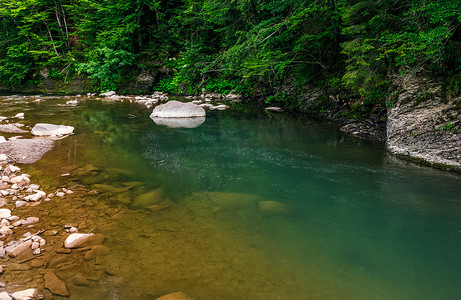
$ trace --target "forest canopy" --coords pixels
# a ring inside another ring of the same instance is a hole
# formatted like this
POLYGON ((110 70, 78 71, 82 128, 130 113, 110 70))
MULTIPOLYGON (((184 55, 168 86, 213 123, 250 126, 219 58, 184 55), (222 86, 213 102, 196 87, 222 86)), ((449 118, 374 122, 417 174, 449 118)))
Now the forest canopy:
POLYGON ((41 76, 57 80, 66 80, 77 74, 92 77, 95 88, 101 91, 119 89, 121 83, 131 80, 142 71, 156 78, 153 88, 172 93, 195 94, 204 89, 217 92, 228 92, 232 90, 249 95, 262 94, 284 99, 281 87, 290 84, 294 89, 309 84, 319 84, 326 88, 358 97, 366 104, 375 105, 385 97, 388 90, 390 76, 412 73, 420 73, 454 79, 457 85, 461 63, 461 36, 459 27, 461 20, 461 0, 308 0, 257 0, 196 0, 174 1, 149 0, 0 0, 0 81, 12 88, 17 88, 27 83, 39 81, 41 76))

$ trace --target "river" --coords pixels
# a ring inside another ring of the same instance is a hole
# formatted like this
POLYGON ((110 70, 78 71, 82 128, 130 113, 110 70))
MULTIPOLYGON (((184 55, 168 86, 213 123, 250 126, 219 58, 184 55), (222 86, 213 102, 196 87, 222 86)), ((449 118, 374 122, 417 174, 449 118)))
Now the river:
MULTIPOLYGON (((233 103, 226 111, 208 111, 206 121, 197 128, 171 128, 155 124, 149 117, 151 111, 135 103, 85 99, 76 106, 63 105, 71 98, 55 96, 3 96, 0 102, 0 116, 11 116, 23 111, 26 117, 21 123, 31 126, 40 122, 75 126, 75 134, 56 142, 56 146, 35 164, 20 166, 49 191, 63 186, 81 188, 87 195, 76 194, 65 200, 54 200, 42 205, 44 226, 61 230, 65 222, 86 223, 80 231, 103 232, 106 236, 105 245, 111 249, 110 260, 117 263, 117 272, 102 274, 88 286, 73 286, 70 299, 151 299, 170 292, 183 291, 197 299, 458 299, 461 291, 461 176, 399 160, 386 152, 383 144, 343 134, 333 125, 287 114, 269 113, 251 104, 233 103), (147 202, 139 198, 147 193, 152 193, 165 200, 147 202), (89 190, 97 190, 99 194, 88 194, 89 190)), ((66 281, 79 271, 79 267, 69 262, 56 273, 66 281)))

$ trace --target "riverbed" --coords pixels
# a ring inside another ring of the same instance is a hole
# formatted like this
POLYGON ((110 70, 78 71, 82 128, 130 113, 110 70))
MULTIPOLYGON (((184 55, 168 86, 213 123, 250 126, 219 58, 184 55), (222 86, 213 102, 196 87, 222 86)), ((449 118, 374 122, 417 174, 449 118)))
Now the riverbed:
POLYGON ((34 286, 44 290, 42 274, 51 268, 68 286, 71 299, 152 299, 171 292, 182 291, 197 299, 457 299, 461 290, 461 175, 404 162, 385 152, 384 144, 343 134, 333 125, 282 113, 265 112, 262 108, 245 103, 230 103, 226 111, 207 111, 206 121, 197 128, 171 128, 157 124, 148 117, 152 110, 133 102, 80 97, 77 105, 65 105, 71 97, 9 95, 0 98, 0 116, 12 116, 24 111, 25 119, 18 121, 28 127, 41 122, 74 126, 75 134, 55 142, 55 147, 34 164, 19 166, 50 193, 64 187, 75 192, 36 206, 17 208, 14 213, 40 216, 41 222, 33 229, 58 230, 58 235, 47 238, 47 255, 39 258, 44 265, 33 267, 26 261, 24 269, 4 274, 8 291, 34 286), (63 226, 71 224, 83 232, 103 233, 111 254, 89 261, 82 259, 83 252, 56 253, 67 235, 63 226), (76 274, 89 279, 89 285, 79 286, 72 281, 76 274))

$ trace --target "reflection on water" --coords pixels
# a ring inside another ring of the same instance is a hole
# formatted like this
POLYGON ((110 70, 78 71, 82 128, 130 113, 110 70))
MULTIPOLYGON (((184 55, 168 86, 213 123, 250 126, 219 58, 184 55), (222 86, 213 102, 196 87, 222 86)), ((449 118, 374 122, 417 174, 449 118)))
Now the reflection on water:
POLYGON ((174 128, 158 125, 149 118, 149 112, 142 107, 127 103, 116 103, 87 100, 75 107, 56 106, 69 100, 57 97, 43 97, 39 103, 27 97, 2 99, 2 115, 9 116, 21 111, 26 111, 25 123, 50 122, 75 126, 76 134, 58 142, 53 150, 29 170, 51 184, 82 185, 89 190, 99 191, 87 208, 116 229, 105 233, 109 237, 106 243, 112 250, 111 258, 120 262, 120 272, 78 290, 71 298, 99 299, 101 288, 106 299, 151 299, 166 293, 181 290, 200 299, 456 299, 461 291, 461 221, 460 176, 402 162, 387 155, 382 145, 343 135, 330 126, 283 115, 269 116, 251 107, 236 104, 227 111, 211 111, 204 122, 197 128, 174 128), (64 178, 59 175, 68 172, 72 175, 64 178))

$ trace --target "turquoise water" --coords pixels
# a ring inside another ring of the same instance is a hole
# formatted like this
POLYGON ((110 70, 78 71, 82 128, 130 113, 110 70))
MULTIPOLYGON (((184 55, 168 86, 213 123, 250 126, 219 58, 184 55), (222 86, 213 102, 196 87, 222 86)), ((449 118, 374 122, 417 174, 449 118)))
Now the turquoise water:
MULTIPOLYGON (((92 162, 100 171, 96 176, 74 179, 88 186, 99 182, 121 188, 123 182, 143 182, 143 192, 163 188, 165 197, 174 204, 173 208, 154 214, 132 203, 122 204, 136 212, 137 218, 125 223, 123 234, 110 242, 116 254, 126 263, 117 277, 125 283, 117 286, 114 299, 140 291, 139 299, 180 289, 199 299, 459 299, 461 291, 461 176, 404 162, 389 155, 382 144, 345 135, 329 124, 316 122, 286 114, 268 114, 256 107, 235 102, 228 111, 209 111, 205 122, 197 128, 189 129, 170 128, 157 125, 149 118, 150 111, 136 104, 90 100, 85 100, 76 107, 56 106, 67 101, 59 97, 44 97, 42 103, 32 103, 28 97, 14 99, 10 97, 3 100, 2 116, 22 111, 26 113, 25 123, 46 122, 76 126, 76 134, 63 140, 36 165, 52 173, 64 165, 83 166, 92 162), (283 207, 280 211, 264 212, 258 206, 261 201, 275 201, 283 207), (119 245, 129 241, 131 250, 119 245)), ((112 206, 121 204, 106 200, 112 206)))

